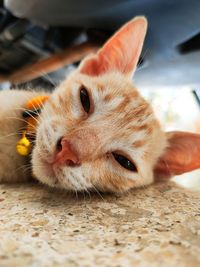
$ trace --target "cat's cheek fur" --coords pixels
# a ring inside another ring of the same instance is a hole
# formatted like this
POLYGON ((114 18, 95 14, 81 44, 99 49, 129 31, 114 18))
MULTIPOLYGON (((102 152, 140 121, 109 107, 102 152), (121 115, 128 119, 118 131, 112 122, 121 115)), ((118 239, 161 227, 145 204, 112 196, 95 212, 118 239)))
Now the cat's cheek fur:
POLYGON ((87 180, 88 183, 92 185, 90 188, 94 191, 97 190, 108 192, 122 193, 127 191, 133 188, 139 187, 153 183, 153 178, 152 167, 149 167, 144 170, 144 173, 140 173, 128 171, 120 166, 119 167, 117 162, 113 164, 111 160, 99 159, 92 163, 85 164, 85 165, 82 171, 83 175, 87 180))

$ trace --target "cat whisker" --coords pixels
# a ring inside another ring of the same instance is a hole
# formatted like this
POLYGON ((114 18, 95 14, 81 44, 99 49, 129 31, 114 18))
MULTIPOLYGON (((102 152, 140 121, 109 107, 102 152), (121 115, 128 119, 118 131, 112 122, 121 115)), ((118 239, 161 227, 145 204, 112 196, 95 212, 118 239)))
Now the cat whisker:
POLYGON ((35 130, 36 130, 36 126, 32 124, 26 120, 21 118, 15 117, 8 117, 8 119, 13 119, 21 121, 27 124, 35 130))
POLYGON ((141 64, 144 60, 147 55, 150 51, 151 50, 147 48, 143 53, 139 59, 135 72, 138 70, 141 64))
POLYGON ((16 168, 15 171, 16 172, 22 169, 24 174, 26 172, 26 168, 29 167, 30 169, 31 165, 30 163, 28 164, 23 164, 23 165, 16 168))
MULTIPOLYGON (((26 108, 18 107, 20 108, 15 108, 15 110, 18 110, 25 111, 32 117, 33 117, 31 113, 30 115, 30 111, 29 113, 28 110, 26 108)), ((40 116, 40 114, 36 108, 35 109, 34 111, 37 116, 40 116)), ((35 117, 34 116, 34 118, 35 118, 35 117)))
MULTIPOLYGON (((38 103, 41 110, 43 110, 43 114, 44 118, 43 120, 50 120, 50 117, 47 111, 46 112, 46 107, 44 103, 39 99, 39 103, 38 103)), ((40 113, 39 115, 39 119, 42 120, 41 115, 40 113)))
POLYGON ((23 134, 24 130, 23 127, 21 130, 21 128, 16 132, 12 132, 6 135, 1 135, 0 138, 0 142, 2 139, 5 144, 5 139, 9 137, 16 136, 21 136, 23 134))
POLYGON ((86 188, 84 189, 87 194, 88 194, 90 199, 91 199, 91 195, 89 190, 86 188))
MULTIPOLYGON (((29 112, 26 110, 26 113, 31 117, 38 123, 39 123, 39 120, 35 117, 29 112)), ((38 112, 38 114, 39 114, 39 113, 38 112)))
POLYGON ((78 193, 76 189, 73 190, 75 190, 76 199, 78 202, 78 193))
POLYGON ((42 77, 44 77, 49 83, 50 81, 51 85, 53 85, 55 88, 57 86, 56 82, 53 81, 53 80, 48 73, 42 72, 41 71, 42 77))
POLYGON ((166 160, 164 158, 163 162, 164 162, 166 167, 169 172, 169 174, 173 176, 173 174, 170 168, 169 167, 169 166, 166 160))
POLYGON ((31 71, 33 74, 37 74, 38 75, 39 73, 40 77, 43 77, 48 81, 54 86, 56 87, 57 85, 49 75, 47 72, 41 71, 38 72, 38 71, 31 70, 31 71))
POLYGON ((15 116, 11 117, 6 117, 9 119, 15 119, 21 121, 25 123, 26 123, 28 122, 24 119, 17 117, 13 117, 15 116))
POLYGON ((84 198, 84 202, 86 202, 85 193, 85 188, 80 192, 82 193, 84 198))
POLYGON ((5 135, 1 135, 0 140, 11 136, 19 135, 19 133, 15 132, 13 133, 12 133, 5 135))
MULTIPOLYGON (((16 167, 16 171, 21 170, 19 169, 23 169, 23 173, 30 171, 32 171, 32 166, 31 162, 27 164, 23 164, 23 165, 18 167, 17 169, 16 167)), ((35 163, 35 167, 42 167, 42 165, 36 164, 35 163)))
MULTIPOLYGON (((32 118, 36 120, 38 124, 41 122, 41 115, 39 111, 38 113, 38 107, 37 107, 33 104, 34 109, 35 111, 36 117, 32 116, 32 114, 30 114, 26 109, 26 111, 32 118)), ((37 105, 39 105, 39 109, 41 109, 41 104, 40 106, 41 101, 39 98, 40 103, 37 105)))
POLYGON ((105 203, 105 200, 102 195, 99 191, 94 185, 93 183, 93 187, 95 191, 100 197, 105 203))

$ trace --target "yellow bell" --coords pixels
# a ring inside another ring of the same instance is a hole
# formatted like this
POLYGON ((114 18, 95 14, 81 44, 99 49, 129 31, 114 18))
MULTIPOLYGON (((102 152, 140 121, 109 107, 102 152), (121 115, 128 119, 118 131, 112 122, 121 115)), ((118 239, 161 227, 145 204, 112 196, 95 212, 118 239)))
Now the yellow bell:
POLYGON ((31 143, 27 138, 25 133, 23 133, 23 135, 19 142, 17 143, 16 148, 17 152, 21 155, 23 156, 27 156, 30 152, 31 148, 31 143))

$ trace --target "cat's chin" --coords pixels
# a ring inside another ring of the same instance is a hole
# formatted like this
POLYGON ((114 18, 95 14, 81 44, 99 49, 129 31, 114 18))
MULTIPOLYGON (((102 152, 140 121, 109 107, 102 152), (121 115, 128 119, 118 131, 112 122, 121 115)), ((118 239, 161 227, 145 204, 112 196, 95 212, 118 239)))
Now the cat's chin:
POLYGON ((40 157, 41 156, 36 153, 33 153, 32 158, 32 169, 34 177, 41 182, 48 185, 49 186, 53 187, 57 187, 59 182, 58 181, 58 180, 51 165, 46 161, 40 157))
POLYGON ((43 167, 37 167, 33 168, 33 174, 36 179, 43 183, 48 185, 49 186, 53 187, 57 187, 59 186, 59 182, 54 173, 52 172, 54 171, 49 169, 51 168, 47 168, 42 166, 43 167))

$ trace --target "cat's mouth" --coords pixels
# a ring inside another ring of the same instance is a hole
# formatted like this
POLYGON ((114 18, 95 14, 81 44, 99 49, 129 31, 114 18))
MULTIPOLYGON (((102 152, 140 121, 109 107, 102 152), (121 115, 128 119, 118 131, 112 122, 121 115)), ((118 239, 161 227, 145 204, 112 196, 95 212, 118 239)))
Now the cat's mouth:
POLYGON ((80 179, 80 178, 74 171, 72 167, 66 166, 65 167, 57 166, 40 157, 40 160, 38 156, 37 154, 37 159, 38 163, 40 161, 40 164, 36 165, 39 166, 34 168, 34 173, 37 179, 43 183, 48 185, 52 187, 63 188, 67 190, 73 190, 80 191, 84 190, 88 188, 88 184, 85 183, 84 179, 80 179))

